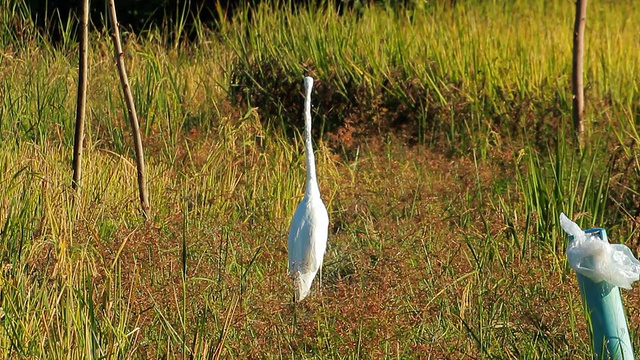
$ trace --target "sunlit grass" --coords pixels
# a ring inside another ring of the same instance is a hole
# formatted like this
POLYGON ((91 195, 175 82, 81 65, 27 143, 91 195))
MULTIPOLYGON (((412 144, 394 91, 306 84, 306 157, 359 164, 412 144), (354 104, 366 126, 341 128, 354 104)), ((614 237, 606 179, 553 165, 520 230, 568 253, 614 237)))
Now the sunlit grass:
MULTIPOLYGON (((573 4, 566 2, 548 2, 533 4, 519 0, 508 4, 486 2, 479 4, 464 1, 452 7, 436 4, 427 5, 421 10, 387 10, 382 7, 367 7, 343 16, 326 7, 297 9, 293 14, 264 5, 258 7, 249 26, 241 15, 233 26, 235 33, 243 33, 248 26, 248 36, 230 37, 233 48, 238 55, 237 78, 253 94, 262 94, 260 105, 270 104, 280 111, 288 104, 278 82, 292 82, 306 74, 332 80, 329 86, 347 103, 364 102, 357 109, 367 114, 366 107, 377 96, 387 99, 381 105, 389 107, 388 101, 397 101, 412 109, 408 117, 420 126, 420 138, 427 143, 434 132, 444 132, 450 146, 483 146, 477 133, 504 132, 520 133, 523 127, 530 127, 529 134, 542 131, 542 137, 552 135, 545 128, 562 119, 558 115, 569 115, 571 106, 570 87, 573 4)), ((619 56, 627 49, 631 52, 635 42, 633 24, 627 19, 613 20, 618 14, 639 11, 636 3, 593 3, 587 23, 587 45, 585 57, 588 110, 595 118, 587 117, 598 125, 613 104, 629 106, 638 100, 638 88, 633 79, 637 78, 640 65, 638 58, 619 56)), ((348 114, 336 108, 323 115, 330 122, 342 122, 348 114)), ((384 121, 374 112, 363 124, 384 121)), ((602 126, 593 126, 601 132, 602 126)), ((617 125, 615 115, 611 120, 617 125)))
MULTIPOLYGON (((167 38, 179 38, 185 28, 151 31, 144 37, 129 34, 125 58, 141 124, 148 163, 151 219, 145 222, 139 214, 131 139, 108 36, 91 33, 87 135, 81 197, 74 199, 71 189, 71 152, 75 111, 76 51, 70 29, 61 44, 50 44, 24 21, 29 37, 18 41, 12 17, 25 9, 0 1, 0 219, 0 356, 10 358, 257 358, 530 358, 588 358, 589 344, 575 278, 564 262, 565 241, 555 222, 563 210, 584 226, 605 226, 613 239, 634 246, 638 167, 636 118, 638 59, 632 56, 639 25, 631 20, 640 9, 634 2, 590 4, 587 34, 586 74, 590 146, 583 154, 573 150, 569 128, 572 2, 460 3, 454 6, 438 4, 404 10, 370 6, 340 14, 324 6, 276 9, 260 4, 249 23, 245 8, 215 33, 198 24, 197 42, 167 45, 167 38), (302 101, 300 78, 308 73, 319 79, 312 112, 320 134, 315 139, 319 185, 332 222, 321 289, 314 289, 310 299, 294 309, 286 266, 286 234, 293 211, 304 191, 304 158, 297 112, 288 107, 302 101), (335 131, 346 118, 381 129, 348 146, 335 146, 335 131), (382 123, 400 114, 416 122, 415 140, 386 130, 382 123)), ((629 310, 632 339, 637 333, 638 311, 629 310)), ((638 304, 638 296, 624 292, 626 302, 638 304)))

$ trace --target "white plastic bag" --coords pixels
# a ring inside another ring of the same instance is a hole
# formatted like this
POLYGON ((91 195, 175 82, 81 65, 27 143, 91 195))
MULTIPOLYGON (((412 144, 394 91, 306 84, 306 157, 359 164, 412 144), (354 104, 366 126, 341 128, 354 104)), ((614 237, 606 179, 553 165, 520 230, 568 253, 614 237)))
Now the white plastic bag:
POLYGON ((573 240, 569 244, 567 251, 567 256, 570 266, 578 273, 587 277, 596 283, 606 280, 609 284, 627 289, 631 289, 631 284, 640 279, 640 262, 636 259, 631 251, 627 246, 620 244, 610 244, 605 240, 593 235, 585 233, 578 225, 570 220, 562 213, 560 216, 560 224, 564 231, 573 236, 573 240))

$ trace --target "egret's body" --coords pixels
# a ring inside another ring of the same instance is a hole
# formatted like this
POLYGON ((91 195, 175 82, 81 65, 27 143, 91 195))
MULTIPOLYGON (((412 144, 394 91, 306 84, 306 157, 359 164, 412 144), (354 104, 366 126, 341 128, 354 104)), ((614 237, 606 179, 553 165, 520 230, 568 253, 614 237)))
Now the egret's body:
POLYGON ((304 134, 307 176, 306 188, 304 197, 296 209, 289 232, 288 243, 289 272, 293 280, 296 302, 303 300, 309 293, 314 278, 322 266, 323 259, 327 244, 329 219, 326 208, 321 198, 316 176, 315 165, 311 136, 311 92, 314 80, 310 77, 305 77, 304 81, 305 89, 305 129, 304 134))

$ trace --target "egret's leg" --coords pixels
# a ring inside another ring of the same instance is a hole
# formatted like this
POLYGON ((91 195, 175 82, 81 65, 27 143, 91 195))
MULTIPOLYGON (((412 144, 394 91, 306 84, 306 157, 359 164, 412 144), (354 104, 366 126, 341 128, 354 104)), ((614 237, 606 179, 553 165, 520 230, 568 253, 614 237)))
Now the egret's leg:
POLYGON ((297 293, 299 284, 298 283, 297 270, 294 270, 290 275, 293 289, 293 294, 292 296, 294 307, 295 310, 295 304, 297 301, 297 293))
POLYGON ((297 305, 295 296, 295 292, 292 298, 293 306, 293 328, 295 329, 297 326, 297 313, 296 308, 297 310, 297 305))
POLYGON ((320 275, 319 280, 320 292, 321 297, 322 295, 322 273, 323 273, 322 269, 323 269, 321 264, 319 269, 320 275))

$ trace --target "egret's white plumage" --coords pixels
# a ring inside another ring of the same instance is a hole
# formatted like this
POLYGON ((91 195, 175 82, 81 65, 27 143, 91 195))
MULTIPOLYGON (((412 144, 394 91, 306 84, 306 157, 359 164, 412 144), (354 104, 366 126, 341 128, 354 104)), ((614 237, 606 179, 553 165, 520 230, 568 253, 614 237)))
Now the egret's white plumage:
POLYGON ((327 244, 329 219, 326 208, 321 199, 316 174, 315 163, 311 135, 311 93, 314 80, 310 77, 304 77, 305 99, 304 113, 305 123, 304 137, 307 173, 306 191, 304 197, 296 209, 289 232, 288 243, 289 272, 293 280, 296 302, 303 300, 309 293, 314 278, 322 266, 323 258, 327 244))

